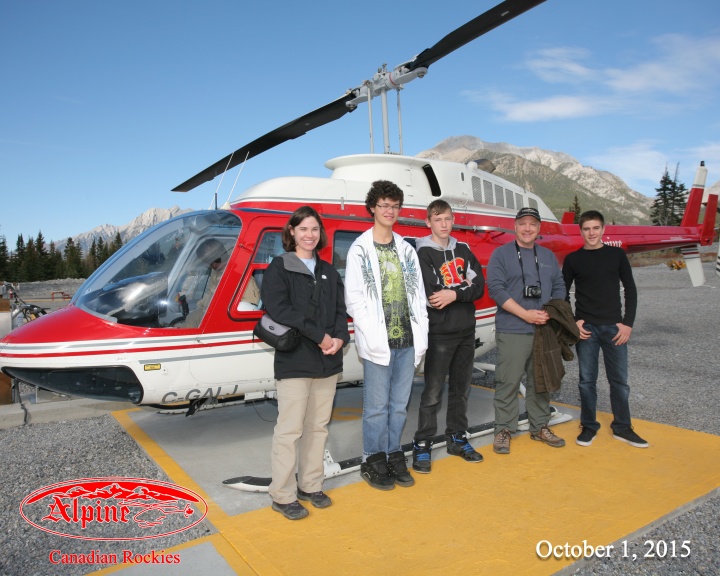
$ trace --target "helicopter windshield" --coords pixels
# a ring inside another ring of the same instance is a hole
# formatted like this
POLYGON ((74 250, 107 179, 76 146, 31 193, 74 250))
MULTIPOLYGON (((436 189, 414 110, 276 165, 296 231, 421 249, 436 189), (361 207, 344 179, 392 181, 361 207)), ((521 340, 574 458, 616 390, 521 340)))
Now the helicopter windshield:
POLYGON ((188 213, 159 224, 132 241, 115 254, 84 283, 71 302, 92 314, 123 324, 148 327, 197 327, 204 314, 206 306, 225 268, 241 229, 241 220, 231 213, 222 211, 188 213))

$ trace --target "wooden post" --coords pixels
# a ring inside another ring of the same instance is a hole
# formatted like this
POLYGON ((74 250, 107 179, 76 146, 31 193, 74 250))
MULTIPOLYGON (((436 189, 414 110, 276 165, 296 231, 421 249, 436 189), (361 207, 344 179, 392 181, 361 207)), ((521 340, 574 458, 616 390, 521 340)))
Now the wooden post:
POLYGON ((6 405, 12 403, 12 383, 10 377, 9 377, 2 373, 0 373, 0 405, 6 405))
MULTIPOLYGON (((4 374, 0 373, 0 405, 11 404, 12 402, 12 392, 11 385, 12 387, 11 379, 4 374)), ((9 320, 10 314, 10 302, 7 298, 0 297, 0 314, 8 317, 2 320, 7 320, 8 330, 10 324, 9 320)), ((4 333, 0 333, 0 337, 4 336, 4 333)))

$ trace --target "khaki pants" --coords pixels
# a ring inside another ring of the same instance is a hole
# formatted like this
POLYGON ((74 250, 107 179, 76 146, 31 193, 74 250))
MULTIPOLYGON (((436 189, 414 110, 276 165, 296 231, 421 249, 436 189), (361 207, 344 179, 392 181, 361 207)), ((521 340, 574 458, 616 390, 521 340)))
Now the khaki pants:
POLYGON ((522 375, 527 373, 527 379, 525 403, 528 416, 530 432, 535 434, 550 421, 550 393, 536 393, 533 370, 533 346, 534 334, 521 334, 497 333, 496 338, 498 353, 495 376, 496 387, 494 397, 495 419, 495 435, 503 429, 508 429, 512 434, 517 431, 519 412, 519 402, 518 395, 522 375))
POLYGON ((323 457, 327 435, 327 425, 330 420, 338 375, 322 379, 302 378, 279 380, 277 386, 278 408, 278 417, 274 432, 271 457, 272 481, 269 487, 269 494, 273 501, 280 504, 287 504, 297 500, 297 487, 306 492, 315 492, 321 490, 324 477, 323 457), (297 468, 297 482, 295 475, 297 468))

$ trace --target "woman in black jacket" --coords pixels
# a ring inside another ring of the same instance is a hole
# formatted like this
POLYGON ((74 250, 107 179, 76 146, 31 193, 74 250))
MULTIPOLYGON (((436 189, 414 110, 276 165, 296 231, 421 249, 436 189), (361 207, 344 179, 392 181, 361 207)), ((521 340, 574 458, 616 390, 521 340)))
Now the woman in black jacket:
POLYGON ((349 341, 343 282, 333 265, 319 259, 316 252, 327 245, 327 238, 320 216, 311 206, 303 206, 295 211, 283 228, 282 237, 285 253, 274 258, 264 274, 261 293, 266 310, 273 320, 299 330, 301 334, 301 344, 291 352, 275 351, 274 369, 277 382, 278 416, 272 443, 272 481, 268 491, 273 501, 272 508, 293 521, 309 515, 298 499, 310 501, 317 509, 331 505, 331 499, 321 491, 324 475, 323 458, 328 424, 331 414, 337 379, 343 367, 342 349, 349 341), (316 299, 315 295, 316 281, 320 284, 316 299))

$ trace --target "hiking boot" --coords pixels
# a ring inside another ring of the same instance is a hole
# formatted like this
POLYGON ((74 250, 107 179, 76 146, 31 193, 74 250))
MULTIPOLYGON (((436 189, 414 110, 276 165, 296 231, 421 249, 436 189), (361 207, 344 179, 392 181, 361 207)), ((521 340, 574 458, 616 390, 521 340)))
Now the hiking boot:
POLYGON ((561 447, 565 446, 565 441, 561 438, 555 435, 547 426, 543 426, 538 433, 530 433, 530 438, 544 443, 552 447, 561 447))
POLYGON ((586 427, 582 427, 581 433, 577 436, 576 443, 581 446, 589 446, 591 445, 596 434, 594 430, 586 427))
POLYGON ((390 474, 387 464, 385 452, 379 452, 368 457, 361 465, 361 477, 372 487, 381 490, 390 490, 395 488, 395 480, 390 474))
POLYGON ((309 512, 297 500, 288 504, 281 504, 273 501, 272 505, 272 509, 281 513, 286 518, 290 520, 299 520, 309 515, 309 512))
POLYGON ((649 443, 634 432, 633 427, 628 428, 623 430, 614 431, 613 436, 614 438, 625 442, 629 444, 634 447, 641 448, 647 448, 649 445, 649 443))
POLYGON ((508 429, 504 429, 494 436, 493 449, 495 453, 500 454, 510 454, 510 448, 511 434, 508 429))
POLYGON ((310 501, 314 507, 319 508, 326 508, 332 504, 332 500, 324 492, 320 491, 312 492, 308 493, 298 489, 297 493, 299 500, 310 501))
POLYGON ((413 486, 415 482, 407 468, 405 455, 402 451, 398 451, 389 454, 387 463, 390 474, 396 484, 405 487, 413 486))
POLYGON ((467 439, 464 433, 457 433, 448 436, 446 446, 448 454, 462 457, 465 461, 472 462, 483 462, 483 456, 474 449, 467 439))
POLYGON ((414 471, 421 473, 431 473, 431 458, 432 442, 429 440, 420 440, 413 443, 413 458, 412 467, 414 471))

